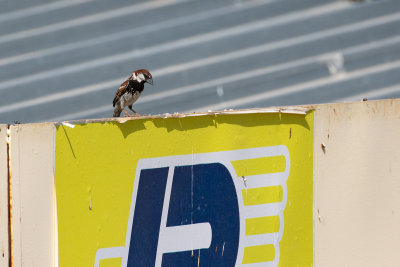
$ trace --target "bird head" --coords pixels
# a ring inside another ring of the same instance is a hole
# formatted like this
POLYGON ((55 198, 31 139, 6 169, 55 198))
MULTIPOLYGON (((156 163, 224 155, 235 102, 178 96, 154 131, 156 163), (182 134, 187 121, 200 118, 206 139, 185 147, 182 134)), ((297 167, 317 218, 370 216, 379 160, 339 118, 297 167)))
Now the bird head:
POLYGON ((148 70, 144 69, 140 69, 140 70, 133 71, 132 75, 132 79, 138 81, 139 83, 144 82, 142 83, 146 82, 152 85, 153 85, 152 75, 151 74, 148 70))

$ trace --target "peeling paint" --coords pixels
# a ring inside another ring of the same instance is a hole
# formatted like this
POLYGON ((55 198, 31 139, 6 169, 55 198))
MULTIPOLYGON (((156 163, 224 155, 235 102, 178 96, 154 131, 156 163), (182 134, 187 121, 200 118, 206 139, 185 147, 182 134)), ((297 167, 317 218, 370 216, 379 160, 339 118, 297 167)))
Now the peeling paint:
POLYGON ((73 128, 75 127, 76 126, 68 122, 62 122, 62 125, 72 128, 73 128))
POLYGON ((325 143, 321 143, 321 150, 322 148, 324 155, 326 152, 326 147, 325 143))
POLYGON ((245 177, 246 176, 242 176, 243 182, 245 187, 247 188, 247 186, 246 181, 247 181, 245 177))
POLYGON ((322 222, 322 218, 321 218, 319 209, 318 208, 317 213, 318 219, 320 223, 322 222))
POLYGON ((90 195, 89 200, 89 209, 91 212, 92 208, 92 198, 90 195))
POLYGON ((11 132, 10 125, 7 125, 7 135, 6 139, 7 147, 8 177, 8 196, 9 200, 8 205, 9 203, 8 212, 8 232, 9 238, 8 242, 9 250, 9 267, 13 267, 13 239, 12 232, 13 234, 12 227, 12 200, 11 179, 12 176, 11 171, 11 132))
POLYGON ((199 248, 198 262, 197 266, 199 267, 200 265, 200 254, 201 250, 199 248))

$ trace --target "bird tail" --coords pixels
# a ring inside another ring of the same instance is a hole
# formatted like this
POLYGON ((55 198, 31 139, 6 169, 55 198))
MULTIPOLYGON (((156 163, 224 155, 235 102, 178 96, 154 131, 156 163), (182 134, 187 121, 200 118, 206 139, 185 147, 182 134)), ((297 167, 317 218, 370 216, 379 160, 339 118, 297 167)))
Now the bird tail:
POLYGON ((119 117, 122 111, 123 110, 117 107, 115 107, 113 115, 113 117, 119 117))

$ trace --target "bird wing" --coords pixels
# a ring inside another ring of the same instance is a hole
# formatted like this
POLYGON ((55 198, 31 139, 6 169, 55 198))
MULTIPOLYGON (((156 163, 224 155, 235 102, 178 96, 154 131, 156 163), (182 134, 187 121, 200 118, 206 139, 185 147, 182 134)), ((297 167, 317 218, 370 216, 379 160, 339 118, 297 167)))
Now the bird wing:
POLYGON ((125 93, 129 84, 129 79, 127 80, 123 83, 122 83, 117 91, 113 101, 113 106, 115 106, 115 105, 119 100, 121 96, 125 93))

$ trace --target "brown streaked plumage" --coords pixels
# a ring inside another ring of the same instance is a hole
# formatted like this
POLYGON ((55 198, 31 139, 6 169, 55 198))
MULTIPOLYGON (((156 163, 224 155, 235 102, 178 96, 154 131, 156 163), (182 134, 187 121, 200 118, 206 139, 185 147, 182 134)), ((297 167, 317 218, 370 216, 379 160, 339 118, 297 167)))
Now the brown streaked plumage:
POLYGON ((133 103, 139 98, 144 88, 144 83, 148 83, 153 85, 152 75, 148 70, 144 69, 133 71, 131 76, 124 82, 122 83, 117 91, 113 101, 114 112, 113 117, 119 117, 121 112, 123 112, 128 116, 132 116, 124 109, 127 105, 134 113, 138 113, 132 108, 133 103))

